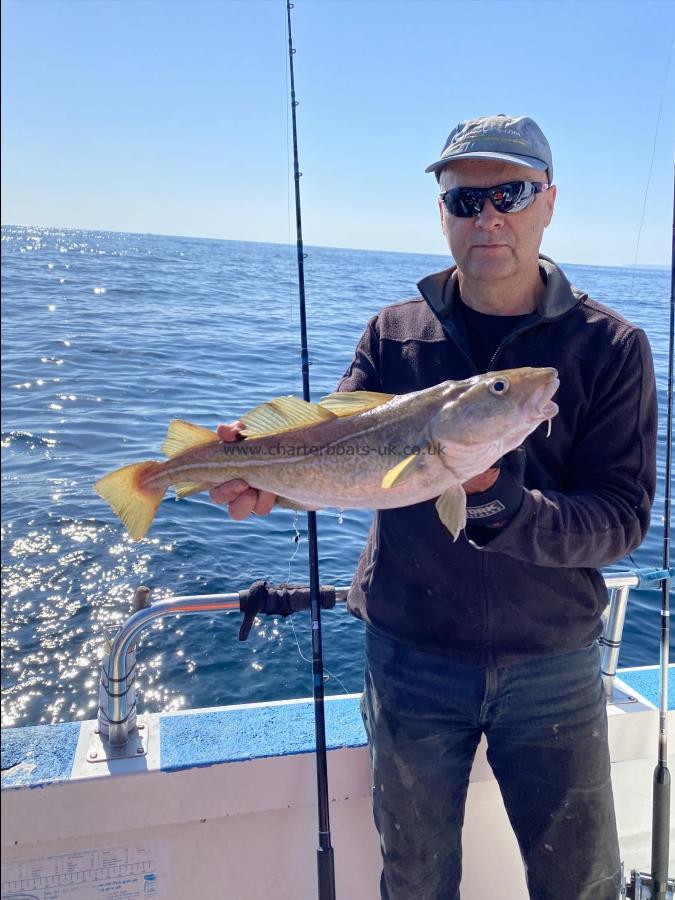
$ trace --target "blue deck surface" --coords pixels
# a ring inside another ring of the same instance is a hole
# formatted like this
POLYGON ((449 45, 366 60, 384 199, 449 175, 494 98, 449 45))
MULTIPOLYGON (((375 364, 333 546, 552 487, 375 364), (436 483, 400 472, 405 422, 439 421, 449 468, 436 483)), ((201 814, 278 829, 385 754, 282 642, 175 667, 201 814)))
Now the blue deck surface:
POLYGON ((80 730, 80 722, 45 726, 32 726, 21 728, 2 729, 2 789, 27 786, 35 787, 40 785, 69 780, 80 730))
MULTIPOLYGON (((268 757, 314 752, 314 713, 311 699, 297 702, 206 710, 183 714, 165 714, 160 717, 160 769, 167 772, 196 767, 268 757)), ((2 729, 2 789, 40 786, 70 779, 81 723, 65 723, 55 725, 2 729)), ((357 697, 339 697, 325 702, 327 741, 328 749, 363 746, 366 742, 357 697)), ((630 688, 658 707, 659 681, 658 667, 619 670, 618 677, 630 688)), ((669 709, 675 709, 675 665, 671 665, 669 681, 669 709)))
MULTIPOLYGON (((315 747, 314 732, 314 712, 311 700, 296 703, 224 710, 197 712, 187 715, 166 715, 161 717, 161 769, 167 771, 258 758, 313 752, 315 747)), ((327 749, 365 745, 366 741, 357 698, 342 698, 325 702, 327 749)))
MULTIPOLYGON (((660 685, 659 670, 654 667, 643 667, 634 669, 621 670, 616 674, 623 682, 655 706, 659 707, 659 689, 660 685)), ((675 664, 669 665, 668 694, 668 710, 675 710, 675 664)))

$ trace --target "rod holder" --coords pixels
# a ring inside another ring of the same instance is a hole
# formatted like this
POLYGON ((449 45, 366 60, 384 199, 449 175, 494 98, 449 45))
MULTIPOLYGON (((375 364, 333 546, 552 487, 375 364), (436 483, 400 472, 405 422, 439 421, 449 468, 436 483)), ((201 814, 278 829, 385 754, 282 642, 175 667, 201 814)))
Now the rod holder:
MULTIPOLYGON (((110 715, 114 713, 111 701, 113 697, 125 696, 126 714, 124 723, 125 745, 129 734, 137 728, 137 716, 135 687, 136 673, 136 641, 130 642, 120 677, 116 677, 111 672, 111 651, 116 637, 124 626, 109 626, 104 637, 104 654, 101 665, 101 673, 99 686, 98 725, 98 732, 102 740, 110 741, 111 725, 120 724, 110 715)), ((149 606, 150 587, 140 586, 136 589, 132 602, 132 615, 149 606)))
POLYGON ((612 697, 617 669, 624 625, 630 590, 629 585, 614 588, 610 593, 609 610, 603 633, 599 639, 599 643, 601 647, 601 670, 605 693, 608 700, 612 697))

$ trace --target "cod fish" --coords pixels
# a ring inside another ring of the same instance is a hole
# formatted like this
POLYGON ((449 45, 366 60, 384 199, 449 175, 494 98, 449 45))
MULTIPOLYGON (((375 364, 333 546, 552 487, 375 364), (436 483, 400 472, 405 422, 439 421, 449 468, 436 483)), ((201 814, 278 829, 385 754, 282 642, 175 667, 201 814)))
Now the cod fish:
POLYGON ((517 447, 541 423, 554 417, 559 409, 551 399, 559 385, 556 369, 524 367, 475 376, 461 381, 447 381, 429 388, 402 395, 360 391, 332 393, 315 404, 290 396, 264 403, 240 418, 245 424, 242 441, 224 442, 210 430, 177 419, 171 422, 162 450, 169 460, 139 462, 114 471, 95 482, 95 491, 111 505, 133 539, 140 540, 146 533, 170 484, 179 498, 201 492, 230 479, 241 478, 253 487, 276 493, 279 505, 295 509, 314 510, 326 507, 383 509, 401 507, 436 498, 437 513, 455 540, 466 523, 466 496, 461 484, 488 468, 505 453, 517 447))

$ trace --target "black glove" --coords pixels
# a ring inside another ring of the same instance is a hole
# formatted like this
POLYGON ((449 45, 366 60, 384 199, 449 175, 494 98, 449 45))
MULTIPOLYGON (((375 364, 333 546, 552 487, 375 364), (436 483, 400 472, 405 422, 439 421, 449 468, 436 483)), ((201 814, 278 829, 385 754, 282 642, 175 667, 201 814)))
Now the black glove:
POLYGON ((483 492, 467 495, 467 525, 483 527, 506 524, 519 510, 523 500, 524 475, 526 463, 526 453, 523 447, 519 447, 503 456, 498 463, 500 474, 492 487, 483 492))

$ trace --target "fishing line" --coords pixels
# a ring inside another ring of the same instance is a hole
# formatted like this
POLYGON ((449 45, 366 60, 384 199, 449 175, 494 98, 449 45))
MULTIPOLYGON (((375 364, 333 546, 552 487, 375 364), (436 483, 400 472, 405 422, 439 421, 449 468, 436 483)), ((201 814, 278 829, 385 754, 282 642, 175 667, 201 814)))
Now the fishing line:
MULTIPOLYGON (((293 526, 295 530, 295 541, 296 547, 294 552, 289 560, 288 569, 287 583, 290 584, 292 580, 291 571, 291 565, 298 553, 300 546, 301 535, 297 526, 298 518, 298 512, 294 510, 293 522, 293 526)), ((306 657, 302 652, 294 622, 294 614, 290 614, 288 618, 290 622, 295 640, 299 656, 307 663, 311 664, 313 660, 306 657)), ((339 677, 324 667, 324 683, 332 677, 340 684, 346 694, 350 694, 339 677)))
MULTIPOLYGON (((667 763, 667 752, 669 629, 670 606, 669 595, 670 580, 667 576, 661 583, 659 721, 657 762, 652 781, 652 813, 651 882, 649 896, 657 900, 663 900, 670 894, 668 873, 670 826, 670 800, 671 778, 667 763)), ((665 442, 666 446, 664 500, 663 543, 663 568, 667 573, 670 563, 670 508, 672 433, 673 423, 673 362, 675 342, 675 188, 674 184, 672 220, 671 273, 669 321, 666 429, 665 442)), ((631 282, 630 297, 632 302, 640 238, 646 211, 647 198, 655 156, 665 89, 670 71, 673 47, 675 40, 675 35, 671 42, 663 92, 660 99, 649 170, 638 234, 631 282)), ((632 872, 631 884, 626 885, 628 896, 643 897, 643 892, 637 893, 637 873, 632 872)))
MULTIPOLYGON (((295 306, 293 277, 292 273, 293 265, 293 259, 291 233, 291 163, 290 140, 290 111, 287 102, 290 93, 288 65, 284 65, 285 77, 285 91, 284 104, 286 124, 286 138, 287 160, 286 170, 287 206, 287 293, 289 312, 289 340, 288 344, 291 351, 291 392, 294 396, 298 393, 297 372, 293 357, 294 313, 295 306)), ((287 16, 284 16, 285 39, 287 43, 289 38, 287 16)), ((294 521, 294 527, 297 520, 297 514, 294 521)))
MULTIPOLYGON (((290 614, 287 618, 289 619, 295 640, 299 656, 307 663, 311 665, 313 660, 305 656, 302 652, 294 622, 294 614, 290 614)), ((349 692, 340 678, 334 673, 329 670, 324 665, 324 683, 328 682, 330 678, 334 678, 342 688, 345 694, 349 694, 349 692)))
POLYGON ((288 568, 287 583, 291 584, 291 565, 298 553, 301 540, 301 534, 298 528, 298 511, 293 511, 293 520, 292 524, 295 533, 294 535, 295 549, 288 562, 288 568))
POLYGON ((675 34, 671 41, 661 97, 660 98, 654 134, 650 164, 649 165, 647 181, 644 193, 641 216, 639 224, 631 278, 631 283, 629 293, 629 303, 634 299, 634 288, 636 272, 640 243, 646 212, 647 203, 653 168, 664 99, 669 76, 673 52, 673 47, 675 44, 675 34))

